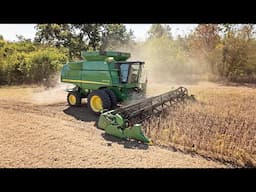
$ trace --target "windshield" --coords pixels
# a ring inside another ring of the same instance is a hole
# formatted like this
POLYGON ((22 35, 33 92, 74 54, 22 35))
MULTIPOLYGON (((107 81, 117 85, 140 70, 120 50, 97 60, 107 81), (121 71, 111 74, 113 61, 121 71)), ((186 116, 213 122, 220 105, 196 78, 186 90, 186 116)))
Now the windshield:
POLYGON ((126 82, 133 83, 138 83, 140 71, 141 70, 141 66, 140 64, 142 63, 137 62, 139 63, 121 63, 120 66, 120 77, 121 83, 128 83, 126 82))
POLYGON ((120 79, 121 77, 121 82, 124 83, 126 83, 128 80, 129 68, 129 64, 121 64, 120 67, 121 76, 120 79))

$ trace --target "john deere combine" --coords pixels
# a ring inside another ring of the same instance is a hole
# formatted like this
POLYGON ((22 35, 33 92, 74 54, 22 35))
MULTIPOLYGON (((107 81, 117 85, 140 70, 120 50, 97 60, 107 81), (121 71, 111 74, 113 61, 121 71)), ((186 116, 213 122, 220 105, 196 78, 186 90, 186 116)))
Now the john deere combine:
POLYGON ((143 72, 144 62, 138 61, 126 61, 130 58, 130 53, 107 51, 109 52, 82 52, 83 61, 74 62, 70 62, 64 65, 61 74, 61 81, 63 82, 72 83, 76 85, 73 89, 68 90, 67 100, 70 106, 77 106, 81 104, 81 98, 87 98, 88 108, 94 113, 100 115, 98 122, 98 127, 104 129, 109 134, 126 139, 130 138, 139 140, 149 144, 152 141, 143 134, 141 123, 152 116, 160 114, 166 108, 186 99, 193 99, 193 96, 188 96, 188 92, 186 88, 182 87, 160 95, 155 97, 145 98, 145 96, 147 81, 143 76, 143 72), (128 105, 118 107, 117 104, 126 101, 131 101, 134 94, 139 95, 143 98, 128 105))

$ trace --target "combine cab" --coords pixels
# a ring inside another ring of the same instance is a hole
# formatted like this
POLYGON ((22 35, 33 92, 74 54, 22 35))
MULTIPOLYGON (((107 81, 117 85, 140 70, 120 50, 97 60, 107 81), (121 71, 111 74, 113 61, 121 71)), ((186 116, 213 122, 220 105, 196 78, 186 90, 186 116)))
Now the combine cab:
POLYGON ((145 136, 142 131, 141 123, 152 116, 161 113, 164 109, 184 100, 194 98, 193 96, 188 96, 188 92, 186 88, 182 87, 155 97, 145 98, 145 94, 147 85, 147 81, 143 74, 144 62, 140 61, 127 61, 130 57, 130 53, 116 52, 111 51, 105 52, 82 52, 83 61, 75 62, 70 62, 64 65, 61 74, 61 82, 71 83, 77 85, 72 89, 68 91, 67 100, 70 106, 77 106, 81 104, 81 98, 87 98, 88 108, 94 113, 100 116, 98 122, 98 127, 104 129, 107 133, 120 138, 129 139, 136 139, 147 143, 151 143, 150 139, 145 136), (117 104, 126 101, 132 101, 134 95, 139 96, 140 100, 136 101, 132 104, 118 107, 117 104))

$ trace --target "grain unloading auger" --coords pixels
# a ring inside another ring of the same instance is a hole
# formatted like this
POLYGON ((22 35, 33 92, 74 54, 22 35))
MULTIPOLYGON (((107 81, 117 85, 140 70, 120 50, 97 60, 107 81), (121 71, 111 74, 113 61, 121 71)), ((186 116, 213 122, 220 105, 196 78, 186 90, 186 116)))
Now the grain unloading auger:
POLYGON ((146 143, 153 143, 149 138, 145 136, 142 130, 142 123, 147 119, 153 116, 156 116, 163 112, 166 109, 176 105, 178 103, 183 102, 188 99, 191 100, 195 100, 193 95, 189 96, 187 89, 183 87, 179 87, 178 89, 167 92, 160 95, 151 97, 141 100, 129 105, 120 107, 115 110, 108 111, 101 114, 98 123, 98 127, 104 129, 106 133, 124 139, 134 139, 142 141, 146 143))

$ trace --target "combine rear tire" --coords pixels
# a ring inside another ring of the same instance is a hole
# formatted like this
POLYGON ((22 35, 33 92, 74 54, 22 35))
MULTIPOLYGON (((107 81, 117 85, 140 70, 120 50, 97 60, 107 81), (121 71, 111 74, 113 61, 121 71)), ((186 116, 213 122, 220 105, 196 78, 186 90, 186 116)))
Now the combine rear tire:
POLYGON ((103 90, 109 95, 111 102, 111 109, 115 109, 117 106, 117 100, 116 96, 112 90, 107 89, 103 90))
POLYGON ((67 101, 70 106, 77 106, 81 105, 81 98, 79 93, 77 92, 69 92, 67 96, 67 101))
POLYGON ((88 105, 90 110, 94 113, 98 115, 100 114, 103 109, 108 110, 112 109, 111 108, 111 100, 108 94, 103 90, 93 90, 88 96, 88 105))

